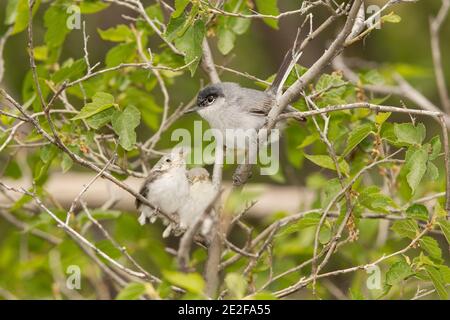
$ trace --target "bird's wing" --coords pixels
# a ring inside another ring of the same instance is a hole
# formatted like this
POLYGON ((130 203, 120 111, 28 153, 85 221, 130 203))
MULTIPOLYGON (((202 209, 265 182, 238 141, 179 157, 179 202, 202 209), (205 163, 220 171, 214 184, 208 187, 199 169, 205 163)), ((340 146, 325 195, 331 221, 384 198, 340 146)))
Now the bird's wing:
MULTIPOLYGON (((147 197, 149 189, 148 191, 148 188, 149 184, 155 180, 157 178, 158 174, 156 171, 151 171, 146 179, 142 185, 139 192, 143 197, 147 197)), ((138 198, 136 198, 135 203, 136 208, 137 208, 138 210, 142 203, 141 202, 138 198)))
MULTIPOLYGON (((268 98, 268 99, 260 101, 260 103, 250 108, 249 111, 251 114, 263 116, 267 116, 274 105, 274 100, 268 98)), ((283 111, 282 113, 297 112, 299 111, 290 105, 288 105, 283 111)))

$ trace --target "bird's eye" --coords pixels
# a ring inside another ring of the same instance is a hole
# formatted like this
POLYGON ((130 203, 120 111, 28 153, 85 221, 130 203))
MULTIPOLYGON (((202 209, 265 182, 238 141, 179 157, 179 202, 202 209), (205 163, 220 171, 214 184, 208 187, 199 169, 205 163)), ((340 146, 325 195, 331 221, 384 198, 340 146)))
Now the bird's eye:
POLYGON ((171 163, 172 162, 171 159, 168 158, 164 161, 167 163, 171 163))
POLYGON ((216 99, 215 96, 211 95, 206 98, 207 104, 212 104, 215 100, 216 99))

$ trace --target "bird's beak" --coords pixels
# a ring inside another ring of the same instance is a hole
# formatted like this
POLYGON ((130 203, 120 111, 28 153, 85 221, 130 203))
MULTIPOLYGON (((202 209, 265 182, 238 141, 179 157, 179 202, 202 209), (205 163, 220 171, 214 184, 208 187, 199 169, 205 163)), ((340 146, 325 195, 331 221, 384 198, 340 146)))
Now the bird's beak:
POLYGON ((180 147, 178 151, 180 156, 183 158, 189 153, 190 149, 188 146, 182 146, 184 147, 180 147))
POLYGON ((199 106, 198 106, 196 106, 184 112, 184 114, 187 114, 191 113, 196 112, 201 109, 200 108, 199 106))

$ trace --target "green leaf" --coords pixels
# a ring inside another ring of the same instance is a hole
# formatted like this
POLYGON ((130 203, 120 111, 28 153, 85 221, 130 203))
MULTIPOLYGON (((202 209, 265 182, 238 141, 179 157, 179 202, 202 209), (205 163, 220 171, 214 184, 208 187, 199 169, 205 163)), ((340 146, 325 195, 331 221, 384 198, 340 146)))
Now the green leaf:
POLYGON ((437 241, 434 239, 428 236, 423 236, 419 241, 420 245, 422 248, 424 250, 433 258, 437 260, 441 260, 442 256, 442 252, 437 241))
POLYGON ((40 151, 39 155, 41 160, 45 163, 47 163, 51 161, 56 155, 58 150, 56 146, 52 145, 46 145, 40 149, 40 151))
POLYGON ((433 181, 436 181, 439 177, 439 171, 437 167, 433 163, 429 161, 427 165, 427 170, 425 174, 427 178, 433 181))
POLYGON ((404 220, 395 221, 391 228, 395 232, 402 237, 407 237, 413 239, 416 237, 419 230, 418 227, 417 222, 411 219, 406 219, 404 220))
POLYGON ((96 0, 85 0, 78 4, 80 7, 80 12, 83 14, 93 14, 101 11, 109 7, 109 4, 105 3, 100 2, 102 1, 96 0))
POLYGON ((134 39, 133 33, 129 27, 123 24, 120 24, 116 26, 115 27, 104 30, 98 29, 97 30, 101 38, 104 40, 115 42, 121 42, 134 39))
POLYGON ((205 35, 206 30, 204 22, 201 20, 197 20, 192 26, 188 28, 186 32, 180 37, 175 39, 175 46, 181 51, 185 53, 185 64, 190 63, 194 61, 189 67, 192 76, 194 74, 199 62, 202 55, 202 45, 203 39, 205 35))
POLYGON ((73 164, 73 161, 67 153, 63 153, 62 155, 61 166, 62 172, 65 173, 68 171, 69 171, 73 164))
POLYGON ((141 283, 130 283, 120 291, 118 295, 116 296, 116 300, 136 300, 140 298, 146 291, 146 289, 145 284, 141 283))
POLYGON ((362 190, 359 195, 358 200, 363 206, 375 212, 380 212, 387 213, 389 212, 388 207, 397 207, 394 201, 389 196, 382 194, 380 189, 375 186, 370 186, 362 190))
POLYGON ((67 7, 60 3, 56 2, 55 4, 51 6, 46 12, 44 16, 44 23, 47 30, 45 34, 44 40, 48 47, 53 48, 58 48, 63 44, 67 34, 71 31, 67 26, 67 18, 68 20, 67 7))
POLYGON ((159 22, 163 22, 164 21, 164 17, 160 4, 156 3, 152 5, 151 5, 146 8, 145 7, 145 11, 150 18, 158 20, 159 22))
POLYGON ((119 137, 119 142, 122 147, 127 151, 131 150, 134 146, 136 142, 136 137, 135 128, 139 125, 140 121, 140 114, 139 110, 135 107, 131 105, 126 108, 123 112, 117 111, 113 114, 112 119, 112 125, 114 130, 119 137))
POLYGON ((247 283, 243 275, 242 275, 238 273, 228 273, 225 278, 225 282, 226 286, 231 293, 233 294, 233 298, 240 299, 244 297, 246 291, 247 285, 247 283))
POLYGON ((424 221, 428 221, 429 216, 428 211, 428 210, 424 205, 420 204, 414 204, 407 208, 406 213, 409 218, 416 219, 424 221))
POLYGON ((450 245, 450 222, 444 218, 440 218, 438 221, 439 226, 442 231, 443 232, 446 239, 449 245, 450 245))
POLYGON ((440 154, 442 145, 441 146, 441 141, 439 136, 436 136, 432 138, 430 142, 431 144, 431 152, 429 156, 430 161, 431 160, 435 160, 438 156, 440 154))
POLYGON ((350 133, 347 140, 347 145, 343 153, 342 157, 346 156, 360 143, 371 133, 373 128, 372 124, 368 123, 359 126, 353 129, 350 133))
POLYGON ((360 80, 363 84, 367 84, 372 85, 381 84, 384 82, 384 78, 383 77, 379 72, 379 71, 375 69, 372 69, 367 72, 360 74, 360 80))
POLYGON ((275 236, 277 237, 281 237, 286 236, 299 231, 303 229, 305 229, 309 227, 315 226, 319 223, 320 219, 320 214, 318 213, 309 213, 297 222, 293 224, 287 225, 288 226, 282 228, 280 232, 275 236))
POLYGON ((19 3, 19 0, 8 0, 8 2, 6 6, 6 10, 5 19, 4 21, 5 25, 9 25, 14 23, 16 19, 17 15, 17 11, 19 3))
POLYGON ((423 266, 425 267, 426 272, 432 281, 437 293, 442 300, 448 300, 448 294, 447 289, 446 289, 444 280, 441 274, 437 269, 432 266, 428 265, 423 266))
POLYGON ((109 108, 96 114, 86 119, 87 124, 96 130, 107 124, 111 121, 114 110, 113 108, 109 108))
MULTIPOLYGON (((8 6, 11 11, 7 17, 8 20, 11 20, 11 23, 14 22, 14 26, 13 28, 12 35, 19 33, 26 29, 28 25, 29 17, 29 11, 28 0, 16 0, 18 1, 13 1, 10 5, 8 2, 8 6), (15 12, 13 13, 12 11, 15 7, 15 12)), ((34 15, 39 7, 41 1, 39 0, 35 3, 32 14, 34 15)))
POLYGON ((163 275, 168 281, 174 285, 178 286, 190 292, 195 294, 202 295, 205 287, 205 283, 201 275, 197 273, 184 273, 172 271, 166 271, 163 271, 163 275))
POLYGON ((108 68, 116 66, 121 64, 122 63, 126 63, 132 61, 136 53, 136 45, 133 41, 132 43, 126 43, 120 44, 116 46, 109 50, 106 56, 105 61, 106 65, 108 68))
POLYGON ((401 22, 401 17, 394 13, 395 12, 390 12, 390 13, 381 17, 381 21, 384 22, 393 23, 397 23, 401 22))
MULTIPOLYGON (((235 34, 240 35, 244 34, 247 31, 251 24, 251 20, 250 19, 242 18, 229 17, 229 25, 231 29, 235 34)), ((245 10, 241 13, 246 14, 251 13, 247 10, 245 10)))
POLYGON ((406 145, 420 145, 424 139, 426 134, 426 130, 425 126, 421 123, 416 126, 410 123, 404 123, 400 124, 395 122, 394 127, 394 132, 397 138, 397 142, 406 145))
POLYGON ((383 125, 386 120, 390 117, 391 113, 389 112, 380 112, 376 114, 375 119, 376 124, 380 125, 379 126, 383 125))
POLYGON ((176 18, 180 16, 184 11, 186 7, 189 3, 191 1, 187 0, 175 0, 175 10, 172 14, 172 17, 176 18))
POLYGON ((326 207, 334 197, 338 194, 341 189, 341 185, 338 178, 333 179, 329 180, 325 186, 321 195, 321 202, 320 202, 322 207, 326 207))
MULTIPOLYGON (((336 170, 336 167, 334 162, 330 156, 326 155, 311 155, 305 154, 305 157, 312 162, 321 167, 326 168, 332 170, 336 170)), ((347 162, 343 159, 342 158, 339 162, 339 168, 343 174, 348 174, 349 170, 349 166, 347 162)))
MULTIPOLYGON (((277 5, 277 0, 255 0, 256 5, 258 10, 261 14, 277 16, 279 12, 277 5)), ((266 18, 262 20, 269 26, 275 29, 278 29, 278 23, 277 19, 267 18, 266 18)))
POLYGON ((35 60, 40 61, 44 61, 48 59, 48 47, 46 46, 36 46, 33 51, 35 60))
POLYGON ((404 170, 406 171, 406 178, 409 185, 413 194, 414 194, 422 179, 427 169, 428 154, 426 150, 422 148, 418 149, 412 151, 412 152, 407 158, 406 162, 404 166, 404 170))
POLYGON ((60 83, 66 80, 73 80, 82 76, 87 67, 84 59, 78 59, 80 60, 72 61, 57 71, 52 75, 52 81, 56 83, 60 83))
POLYGON ((115 105, 114 101, 114 97, 110 94, 103 92, 99 92, 94 95, 91 103, 86 104, 76 116, 71 119, 73 120, 86 119, 107 109, 115 105))
POLYGON ((225 27, 220 27, 217 34, 218 38, 218 43, 217 43, 219 51, 224 55, 228 54, 233 48, 234 47, 234 43, 236 38, 235 33, 225 27))
POLYGON ((397 284, 401 281, 414 274, 407 262, 403 260, 401 260, 391 265, 387 273, 386 274, 386 281, 385 279, 386 284, 391 286, 397 284))

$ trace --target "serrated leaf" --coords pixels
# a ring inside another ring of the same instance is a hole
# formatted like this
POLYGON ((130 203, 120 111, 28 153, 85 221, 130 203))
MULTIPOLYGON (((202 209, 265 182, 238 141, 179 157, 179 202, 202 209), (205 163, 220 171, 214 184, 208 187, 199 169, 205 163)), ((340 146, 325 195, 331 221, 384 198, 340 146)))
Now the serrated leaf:
POLYGON ((419 243, 422 249, 426 251, 429 255, 431 257, 437 260, 441 260, 442 256, 442 252, 437 241, 434 239, 428 236, 423 236, 419 241, 419 243))
POLYGON ((190 63, 194 61, 189 67, 192 76, 194 74, 199 62, 202 55, 202 45, 204 36, 206 31, 204 22, 201 20, 196 20, 193 25, 188 28, 184 34, 180 37, 175 39, 175 46, 181 51, 185 53, 185 64, 190 63))
POLYGON ((420 145, 424 139, 426 134, 426 130, 425 126, 421 123, 415 126, 411 123, 404 123, 400 124, 395 122, 394 127, 394 132, 397 138, 397 142, 406 145, 420 145))
POLYGON ((414 274, 407 262, 403 260, 401 260, 391 265, 387 273, 386 274, 386 279, 385 281, 387 285, 395 285, 399 283, 401 281, 414 274))
MULTIPOLYGON (((279 12, 277 5, 277 0, 255 0, 256 6, 258 10, 258 12, 262 14, 269 15, 278 16, 279 12)), ((269 26, 275 29, 278 29, 278 22, 276 19, 268 18, 264 18, 263 21, 269 26)))
POLYGON ((396 221, 394 222, 391 228, 395 232, 402 237, 407 237, 413 239, 417 236, 418 228, 417 222, 411 219, 404 219, 406 220, 402 220, 396 221))
POLYGON ((91 103, 86 104, 75 117, 72 118, 72 120, 86 119, 95 115, 115 105, 114 101, 114 97, 110 94, 103 92, 99 92, 94 95, 91 103))
POLYGON ((432 281, 437 293, 442 300, 448 300, 448 294, 443 277, 442 276, 437 269, 431 266, 427 265, 424 265, 425 269, 428 275, 432 281))
POLYGON ((360 143, 371 133, 373 128, 372 124, 368 123, 361 125, 353 129, 350 133, 347 140, 347 145, 343 153, 342 157, 346 156, 360 143))
POLYGON ((111 121, 114 110, 113 108, 109 108, 96 114, 86 119, 87 124, 96 130, 107 124, 111 121))
POLYGON ((204 290, 205 283, 201 275, 197 273, 184 273, 172 271, 166 271, 163 271, 164 278, 168 280, 169 282, 186 290, 190 292, 195 294, 202 295, 204 290))
POLYGON ((145 295, 146 289, 145 284, 141 283, 130 283, 119 292, 115 299, 118 300, 136 300, 140 298, 144 293, 145 295))
POLYGON ((428 211, 428 210, 424 205, 420 204, 414 204, 407 208, 406 213, 409 218, 416 219, 424 221, 428 221, 429 216, 428 211))
POLYGON ((437 167, 432 162, 428 162, 427 166, 427 170, 425 174, 427 178, 433 181, 436 181, 439 177, 439 171, 437 167))
POLYGON ((439 226, 442 232, 443 232, 446 239, 449 245, 450 245, 450 222, 444 218, 440 218, 438 221, 439 226))
POLYGON ((427 151, 422 148, 414 150, 408 158, 405 163, 404 167, 407 173, 406 177, 409 187, 411 188, 412 194, 414 194, 422 179, 426 172, 427 168, 428 155, 427 151))
POLYGON ((228 273, 225 277, 225 283, 229 291, 233 294, 233 298, 241 299, 244 297, 246 290, 247 286, 247 282, 244 277, 244 276, 238 273, 237 273, 231 272, 233 273, 228 273))
MULTIPOLYGON (((305 154, 305 157, 312 162, 321 167, 325 168, 336 171, 336 167, 334 162, 330 156, 326 155, 311 155, 305 154)), ((349 166, 347 162, 343 159, 342 158, 339 162, 339 168, 343 174, 348 174, 349 170, 349 166)))
POLYGON ((434 160, 437 158, 441 151, 441 141, 439 136, 436 136, 432 138, 430 142, 431 146, 431 153, 429 154, 429 158, 430 160, 434 160))
POLYGON ((127 151, 131 150, 134 146, 136 142, 136 137, 135 128, 139 125, 140 121, 140 112, 136 107, 132 106, 128 106, 123 112, 118 111, 114 112, 111 122, 114 130, 119 137, 119 142, 122 147, 127 151))
POLYGON ((390 196, 388 196, 381 193, 381 191, 378 187, 374 186, 370 186, 362 190, 359 195, 358 200, 363 206, 375 212, 380 212, 387 213, 389 212, 388 208, 391 207, 397 207, 397 206, 390 196))

